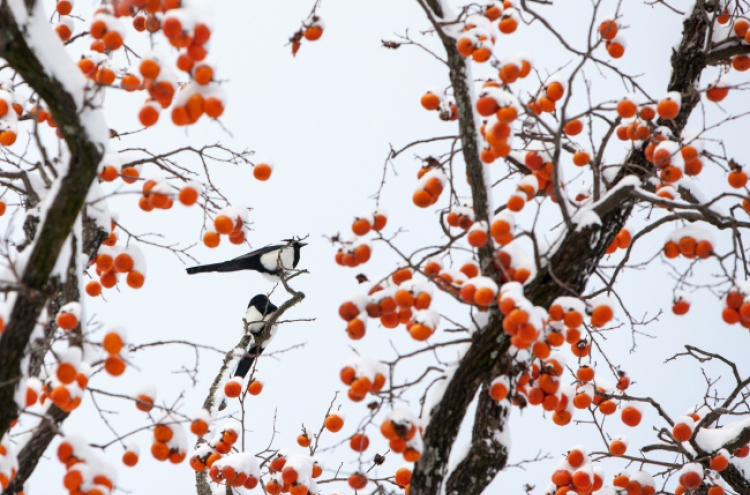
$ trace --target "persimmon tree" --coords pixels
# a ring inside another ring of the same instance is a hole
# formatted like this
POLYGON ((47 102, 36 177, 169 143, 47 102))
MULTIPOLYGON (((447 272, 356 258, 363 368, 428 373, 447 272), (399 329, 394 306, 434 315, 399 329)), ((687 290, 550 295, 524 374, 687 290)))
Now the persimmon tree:
MULTIPOLYGON (((251 161, 252 151, 234 151, 217 143, 182 146, 156 153, 145 148, 120 146, 123 137, 146 131, 162 117, 181 127, 221 117, 226 101, 209 52, 212 27, 209 7, 201 2, 106 2, 86 13, 85 29, 74 29, 74 1, 63 0, 46 6, 40 1, 3 2, 0 8, 0 33, 3 60, 0 99, 2 147, 0 214, 11 218, 3 238, 2 301, 0 308, 0 352, 3 356, 0 429, 7 431, 20 421, 27 434, 20 442, 3 437, 0 483, 5 492, 18 494, 55 436, 63 435, 62 422, 81 405, 85 393, 120 397, 142 411, 159 411, 152 453, 157 459, 180 463, 188 453, 187 437, 181 424, 194 418, 156 404, 153 386, 132 396, 90 386, 89 379, 101 370, 118 377, 128 365, 127 353, 155 345, 194 345, 184 341, 130 344, 122 327, 107 328, 94 337, 83 304, 85 297, 104 297, 109 289, 137 290, 146 283, 146 260, 138 246, 142 244, 168 249, 180 258, 192 258, 186 247, 157 241, 120 223, 107 206, 111 196, 126 195, 143 211, 168 210, 177 202, 200 211, 195 231, 207 247, 216 247, 225 235, 232 244, 245 244, 247 209, 231 203, 211 181, 209 167, 232 165, 252 167, 258 181, 269 179, 273 164, 251 161), (141 95, 139 105, 132 109, 143 127, 119 132, 106 125, 107 93, 115 90, 141 95), (126 45, 127 32, 142 39, 126 45), (50 24, 45 7, 55 10, 50 24)), ((113 468, 104 463, 84 439, 66 435, 56 453, 69 469, 62 484, 73 493, 108 493, 116 482, 113 468)), ((138 446, 125 446, 126 433, 112 443, 125 445, 124 464, 131 467, 138 461, 138 446)))
MULTIPOLYGON (((746 461, 750 439, 747 398, 750 377, 718 350, 685 346, 673 359, 718 363, 730 374, 720 383, 707 377, 705 390, 685 385, 695 406, 685 413, 670 410, 658 396, 642 395, 605 344, 611 332, 632 334, 633 341, 658 319, 636 317, 623 290, 623 275, 663 262, 674 276, 672 313, 688 315, 693 291, 714 304, 717 320, 750 328, 750 286, 745 246, 750 208, 744 159, 728 154, 720 131, 746 116, 747 108, 722 115, 712 109, 730 94, 747 89, 742 73, 750 67, 749 7, 740 0, 698 0, 689 6, 653 1, 665 22, 683 24, 671 58, 671 76, 653 85, 619 67, 630 37, 637 37, 639 21, 622 15, 620 3, 594 0, 580 14, 575 37, 556 23, 553 1, 512 0, 469 3, 416 0, 431 27, 416 39, 407 34, 382 42, 387 49, 418 48, 444 65, 446 78, 422 96, 420 104, 449 128, 446 135, 421 138, 388 153, 373 209, 354 216, 350 235, 332 235, 336 263, 355 270, 359 291, 342 297, 338 311, 350 340, 404 326, 413 342, 391 359, 362 350, 342 363, 340 378, 346 389, 330 398, 323 418, 304 417, 296 448, 275 437, 262 446, 250 429, 249 398, 273 399, 258 371, 268 354, 258 356, 247 378, 233 377, 235 367, 257 339, 273 336, 285 312, 305 299, 293 286, 306 269, 285 271, 271 293, 286 299, 266 321, 245 320, 243 334, 234 349, 218 349, 187 340, 129 342, 124 329, 88 321, 85 298, 105 297, 109 289, 136 290, 148 282, 142 246, 169 250, 180 260, 195 260, 188 246, 157 241, 122 223, 108 205, 112 196, 132 197, 131 207, 166 215, 176 202, 195 211, 195 235, 207 248, 247 242, 248 210, 223 195, 210 170, 229 165, 252 167, 256 180, 269 180, 274 164, 216 143, 176 143, 163 152, 125 144, 129 135, 148 132, 162 118, 177 126, 200 126, 221 118, 227 103, 210 50, 212 3, 182 0, 111 0, 80 14, 72 1, 9 0, 0 4, 0 146, 0 215, 11 216, 1 249, 0 366, 0 484, 6 493, 20 493, 43 455, 52 450, 67 471, 61 483, 72 494, 106 495, 117 488, 116 472, 139 464, 140 448, 129 439, 143 429, 153 433, 148 448, 156 461, 188 464, 195 472, 197 493, 325 493, 328 487, 375 493, 481 493, 509 463, 513 407, 570 430, 593 430, 597 443, 566 446, 567 452, 538 484, 548 494, 750 493, 746 461), (206 397, 199 412, 159 404, 150 385, 131 395, 97 387, 97 372, 120 376, 138 351, 169 344, 211 351, 218 373, 207 388, 183 392, 206 397), (501 41, 519 30, 536 30, 558 42, 561 67, 537 67, 530 53, 508 53, 501 41), (416 178, 413 196, 398 204, 381 204, 382 193, 398 179, 388 172, 404 152, 429 147, 416 178), (87 397, 116 438, 105 441, 66 433, 65 421, 87 397), (96 401, 98 395, 118 399, 147 414, 142 428, 118 434, 96 401), (141 98, 133 110, 143 128, 124 130, 107 122, 108 94, 119 90, 141 98), (621 426, 638 428, 646 414, 654 418, 653 438, 640 446, 630 443, 621 426), (414 249, 401 239, 429 212, 433 235, 414 249), (399 260, 389 273, 376 275, 367 271, 380 257, 399 260), (99 452, 123 447, 121 469, 104 462, 99 452), (471 429, 469 445, 459 449, 461 426, 471 429), (346 419, 341 404, 350 403, 360 417, 346 419), (44 7, 55 8, 51 24, 44 7)), ((319 0, 289 40, 292 57, 325 31, 319 0)))
MULTIPOLYGON (((378 420, 392 451, 415 463, 409 493, 480 493, 508 463, 510 408, 541 407, 558 426, 592 424, 601 434, 602 445, 574 446, 552 473, 547 493, 694 491, 747 493, 750 488, 742 464, 750 431, 730 416, 746 412, 747 377, 720 354, 690 347, 682 354, 702 362, 719 358, 734 372, 729 394, 712 401, 698 393, 695 408, 680 418, 660 405, 659 398, 631 394, 630 378, 602 348, 607 330, 632 331, 649 322, 634 317, 617 291, 619 279, 646 237, 662 225, 671 228, 661 253, 647 261, 675 260, 674 314, 685 315, 691 303, 687 292, 700 287, 695 271, 698 264, 715 263, 716 281, 708 286, 720 294, 715 314, 729 324, 749 325, 746 248, 748 202, 745 172, 737 160, 725 153, 713 131, 744 114, 744 110, 708 122, 690 118, 695 109, 720 102, 744 82, 728 82, 747 69, 747 7, 735 2, 695 2, 685 13, 662 1, 664 21, 681 14, 683 29, 671 59, 671 77, 656 88, 644 88, 638 79, 618 68, 618 59, 626 55, 628 32, 637 37, 637 19, 624 20, 617 4, 612 14, 603 11, 603 2, 593 1, 581 19, 576 40, 563 35, 546 10, 553 2, 509 1, 454 6, 446 2, 419 0, 446 54, 429 53, 447 65, 449 88, 426 91, 420 103, 444 120, 458 120, 458 135, 422 140, 390 153, 387 163, 408 148, 441 139, 449 144, 442 154, 428 157, 418 174, 412 203, 420 208, 435 208, 440 214, 434 226, 444 241, 407 253, 399 248, 397 235, 373 237, 397 252, 402 264, 393 274, 375 280, 368 292, 347 298, 339 310, 351 339, 362 338, 368 318, 378 318, 387 329, 404 323, 412 338, 429 344, 390 363, 390 371, 421 352, 436 352, 439 347, 470 344, 447 369, 428 368, 409 387, 428 389, 438 380, 444 383, 433 404, 411 415, 396 411, 378 420), (563 69, 534 67, 530 54, 504 53, 502 38, 524 28, 546 31, 567 55, 563 69), (472 314, 462 323, 449 320, 466 334, 464 339, 431 343, 444 309, 431 303, 435 288, 449 294, 472 314), (607 415, 619 414, 625 426, 639 425, 646 407, 660 416, 653 443, 635 448, 604 423, 607 415), (621 80, 623 88, 595 101, 587 69, 621 80), (641 471, 606 478, 601 466, 618 457, 641 466, 641 471), (471 426, 471 444, 448 465, 462 423, 471 426), (498 72, 478 82, 472 74, 483 63, 498 72), (517 213, 533 208, 528 225, 516 221, 517 213), (463 265, 453 261, 458 252, 470 257, 463 265), (476 399, 474 418, 466 418, 467 408, 476 399), (471 194, 464 194, 462 161, 471 194), (516 181, 516 191, 503 189, 506 181, 516 181), (658 487, 653 475, 672 482, 658 487), (551 238, 542 234, 553 224, 551 238), (713 232, 727 234, 716 242, 713 232), (618 312, 624 324, 613 324, 618 312)), ((384 213, 378 210, 357 216, 351 228, 359 238, 343 242, 336 261, 353 268, 371 256, 370 244, 362 239, 384 213)), ((341 370, 352 400, 363 400, 372 372, 358 362, 341 370)), ((414 44, 431 51, 407 36, 383 43, 388 49, 414 44)), ((392 405, 395 386, 373 390, 392 405)), ((375 405, 370 421, 381 412, 382 402, 375 405)))

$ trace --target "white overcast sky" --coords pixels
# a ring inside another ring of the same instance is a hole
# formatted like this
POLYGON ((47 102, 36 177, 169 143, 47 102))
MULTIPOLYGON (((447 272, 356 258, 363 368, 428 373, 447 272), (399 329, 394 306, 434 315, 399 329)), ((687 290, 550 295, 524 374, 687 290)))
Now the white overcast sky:
MULTIPOLYGON (((427 87, 449 85, 447 68, 417 47, 405 46, 395 51, 382 48, 380 41, 406 31, 442 56, 442 48, 436 38, 419 34, 430 26, 416 1, 380 0, 376 2, 324 0, 319 11, 327 26, 320 41, 304 44, 294 59, 285 43, 312 7, 312 1, 211 0, 215 23, 210 52, 218 63, 217 77, 225 81, 228 103, 222 122, 231 136, 206 119, 188 129, 174 128, 165 112, 156 128, 112 144, 164 151, 188 144, 195 146, 217 142, 275 159, 276 169, 268 183, 253 180, 252 169, 218 164, 210 172, 228 199, 252 207, 250 243, 256 248, 289 236, 310 236, 299 266, 311 272, 293 283, 308 296, 288 318, 315 318, 314 322, 283 325, 268 352, 305 342, 306 346, 273 359, 261 359, 259 369, 267 381, 262 395, 248 399, 248 451, 255 452, 267 447, 276 413, 276 447, 294 447, 301 423, 316 431, 336 390, 348 423, 338 435, 324 434, 323 446, 343 441, 366 411, 365 404, 348 402, 337 374, 343 362, 353 355, 352 347, 364 355, 387 360, 395 357, 390 343, 403 352, 421 347, 401 329, 387 330, 371 322, 364 340, 351 342, 336 311, 345 296, 359 289, 353 275, 363 272, 372 278, 392 270, 397 259, 382 243, 375 243, 373 261, 354 270, 335 265, 333 248, 323 236, 348 232, 353 216, 376 206, 370 196, 377 190, 390 144, 397 148, 417 139, 457 133, 457 123, 445 123, 421 108, 418 100, 427 87)), ((87 304, 87 312, 107 326, 123 325, 132 343, 183 339, 227 349, 237 343, 245 308, 251 296, 271 290, 272 285, 256 273, 207 274, 189 277, 175 255, 144 245, 149 271, 143 290, 107 291, 107 300, 87 304)), ((690 315, 679 319, 670 314, 672 281, 658 260, 646 270, 635 271, 621 279, 622 294, 635 315, 655 315, 661 307, 668 311, 645 331, 657 338, 637 337, 638 351, 630 354, 631 332, 625 327, 607 334, 606 351, 633 376, 633 394, 657 396, 674 417, 703 398, 704 382, 694 362, 662 364, 688 342, 742 361, 748 331, 721 323, 719 300, 705 292, 695 298, 690 315)), ((197 386, 178 370, 193 366, 193 349, 173 345, 133 354, 134 365, 119 379, 97 374, 90 386, 128 394, 147 382, 156 384, 160 404, 172 405, 184 390, 180 410, 189 415, 199 408, 222 360, 218 354, 201 350, 197 386)), ((511 417, 512 463, 548 452, 555 460, 501 473, 486 493, 523 493, 523 483, 536 484, 535 495, 545 488, 557 459, 574 444, 586 442, 601 451, 601 442, 589 426, 558 428, 535 407, 511 417)), ((681 33, 681 18, 662 7, 631 0, 623 4, 627 53, 616 65, 631 74, 640 74, 640 83, 657 98, 665 91, 670 72, 669 56, 681 33)), ((406 229, 396 240, 407 251, 427 242, 440 241, 436 213, 412 206, 411 197, 421 156, 445 151, 445 147, 431 145, 407 151, 395 161, 397 176, 390 169, 381 204, 390 212, 387 234, 406 229)), ((140 463, 131 470, 120 463, 122 448, 113 445, 104 455, 119 468, 118 486, 128 493, 190 493, 195 482, 187 462, 177 466, 155 461, 149 453, 151 437, 148 431, 133 436, 143 450, 140 463)), ((180 207, 146 214, 136 208, 136 196, 126 195, 110 202, 123 224, 136 233, 159 232, 184 246, 198 241, 203 218, 199 210, 180 207)), ((570 59, 537 22, 510 36, 499 36, 495 49, 500 56, 526 50, 543 76, 565 68, 570 59)), ((535 6, 579 46, 584 46, 589 0, 567 0, 554 7, 535 6)), ((61 428, 67 433, 81 433, 96 444, 114 437, 99 418, 88 396, 61 428)), ((108 125, 120 132, 136 129, 142 94, 119 94, 108 94, 108 125)), ((60 493, 63 469, 51 450, 30 482, 27 494, 60 493)), ((118 412, 106 417, 120 434, 143 425, 146 419, 130 402, 101 400, 101 406, 118 412)), ((651 425, 663 426, 648 408, 642 425, 633 432, 613 417, 607 433, 631 436, 631 447, 654 440, 651 425)), ((619 98, 627 91, 618 77, 589 70, 587 74, 594 82, 593 101, 619 98)), ((215 251, 199 246, 190 251, 204 263, 240 256, 248 249, 224 243, 215 251)), ((346 445, 325 454, 328 469, 350 472, 357 468, 357 458, 346 445)), ((635 254, 635 260, 649 259, 658 249, 669 230, 662 227, 635 254)), ((363 458, 367 460, 387 447, 376 428, 369 429, 372 445, 363 458)), ((427 359, 398 370, 399 381, 420 375, 427 359)), ((737 128, 726 133, 729 153, 743 149, 737 128)), ((392 474, 403 462, 391 455, 388 463, 375 471, 380 477, 392 474)), ((723 107, 732 111, 743 101, 743 94, 731 94, 723 107)), ((704 183, 710 188, 724 187, 724 175, 717 173, 704 183)), ((495 205, 504 202, 513 186, 510 182, 495 195, 495 205)), ((624 464, 606 463, 606 485, 624 464)), ((708 374, 728 380, 728 370, 707 365, 708 374)), ((525 94, 538 88, 531 77, 517 86, 525 94)), ((445 311, 467 322, 467 313, 447 304, 445 311)), ((616 141, 609 155, 613 161, 622 156, 624 146, 616 141)), ((580 89, 571 110, 583 109, 587 102, 580 89)), ((544 209, 543 225, 557 222, 553 209, 544 209)), ((494 177, 500 177, 506 166, 497 161, 492 167, 494 177)), ((418 395, 403 406, 418 413, 418 395)), ((600 17, 614 10, 615 2, 608 2, 600 17)), ((458 445, 468 441, 468 429, 461 434, 458 445)), ((527 211, 517 219, 526 223, 532 218, 527 211)), ((674 0, 675 7, 686 8, 688 1, 674 0)), ((75 9, 88 10, 88 3, 81 0, 75 9)), ((278 291, 271 299, 278 305, 283 299, 278 291)), ((323 493, 330 493, 335 486, 324 485, 323 493)), ((489 74, 484 66, 475 75, 489 74)), ((131 29, 128 43, 137 38, 131 29)))

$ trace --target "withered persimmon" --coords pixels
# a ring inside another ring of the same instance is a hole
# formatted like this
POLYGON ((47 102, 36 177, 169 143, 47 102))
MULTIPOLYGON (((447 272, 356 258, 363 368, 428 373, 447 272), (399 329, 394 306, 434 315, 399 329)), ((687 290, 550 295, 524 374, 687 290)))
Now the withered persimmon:
POLYGON ((122 37, 119 32, 112 30, 113 31, 108 31, 103 35, 102 40, 106 51, 113 51, 118 49, 123 46, 123 41, 122 37))
POLYGON ((153 443, 151 448, 151 452, 154 458, 160 461, 165 461, 169 457, 170 449, 165 443, 157 441, 153 443))
POLYGON ((735 56, 732 60, 732 67, 736 70, 742 72, 747 71, 750 67, 750 56, 743 54, 735 56))
POLYGON ((102 291, 102 287, 100 283, 96 280, 92 280, 87 283, 85 287, 85 290, 88 295, 92 297, 96 297, 100 295, 102 291))
POLYGON ((234 221, 226 215, 220 214, 214 220, 214 227, 219 234, 223 234, 228 235, 233 231, 234 227, 234 221))
POLYGON ((364 474, 356 473, 351 475, 348 479, 348 483, 350 487, 356 490, 361 490, 367 486, 368 480, 364 474))
POLYGON ((474 43, 471 39, 464 37, 459 38, 456 45, 457 49, 462 56, 467 57, 471 55, 474 49, 474 43))
POLYGON ((343 418, 339 414, 333 413, 326 417, 325 422, 325 428, 334 433, 338 432, 343 428, 344 422, 343 418))
POLYGON ((688 312, 690 307, 690 303, 683 299, 678 300, 680 301, 675 302, 672 309, 674 314, 679 315, 683 315, 688 312))
POLYGON ((397 485, 401 487, 405 487, 410 484, 412 475, 412 471, 406 468, 401 468, 397 470, 394 476, 394 480, 397 485))
POLYGON ((269 179, 271 175, 272 171, 271 166, 264 163, 260 163, 255 166, 253 170, 254 177, 260 181, 265 181, 269 179))
POLYGON ((66 312, 58 314, 56 318, 56 322, 58 327, 64 330, 72 330, 78 326, 78 320, 74 314, 66 312))
POLYGON ((680 249, 677 243, 672 241, 668 241, 663 248, 663 252, 666 258, 673 259, 680 255, 680 249))
POLYGON ((64 362, 59 364, 56 373, 58 380, 65 385, 70 384, 74 381, 77 374, 77 369, 70 363, 64 362))
POLYGON ((340 372, 340 379, 344 384, 349 385, 353 382, 356 376, 356 372, 352 367, 346 366, 340 372))
POLYGON ((301 447, 305 448, 309 447, 311 442, 309 437, 305 434, 303 433, 297 437, 297 444, 301 447))
POLYGON ((583 123, 578 118, 573 120, 569 121, 565 124, 564 129, 565 134, 571 136, 575 136, 579 134, 583 131, 583 123))
POLYGON ((224 106, 223 102, 219 99, 214 97, 207 97, 204 102, 204 110, 205 114, 212 118, 216 119, 222 115, 224 110, 224 106))
POLYGON ((420 102, 423 107, 424 108, 429 111, 437 110, 440 106, 441 100, 439 96, 433 93, 428 91, 428 92, 424 94, 421 98, 420 102))
POLYGON ((689 490, 693 490, 697 489, 700 485, 702 481, 702 476, 696 471, 686 471, 679 479, 679 483, 686 489, 689 490))
POLYGON ((582 382, 590 382, 594 379, 595 373, 594 368, 584 365, 577 370, 576 375, 577 379, 582 382))
POLYGON ((123 464, 124 464, 129 467, 133 467, 137 464, 139 459, 137 454, 134 452, 130 451, 126 451, 123 455, 122 460, 123 464))
POLYGON ((229 234, 229 242, 235 245, 240 245, 244 243, 245 241, 245 232, 241 230, 239 231, 233 231, 233 232, 229 234))
POLYGON ((125 371, 126 365, 123 359, 118 356, 109 356, 105 361, 105 368, 108 373, 113 376, 119 376, 125 371))
POLYGON ((196 203, 199 195, 198 191, 196 188, 189 186, 185 186, 180 190, 178 198, 181 203, 186 206, 190 206, 196 203))
POLYGON ((622 44, 615 41, 606 41, 606 48, 609 55, 616 59, 621 58, 625 52, 625 48, 622 44))
POLYGON ((204 420, 200 419, 195 419, 191 424, 190 428, 192 433, 200 437, 204 436, 208 432, 209 426, 204 420))
POLYGON ((575 469, 581 466, 585 461, 585 456, 583 452, 577 449, 571 449, 567 455, 567 461, 570 466, 575 469))
POLYGON ((145 281, 145 278, 142 273, 134 270, 131 270, 125 278, 125 281, 131 289, 140 289, 145 281))
POLYGON ((481 116, 488 117, 494 114, 498 111, 499 107, 497 102, 494 97, 488 96, 482 96, 477 100, 476 104, 476 108, 481 116))
POLYGON ((679 104, 675 100, 667 98, 660 101, 657 106, 657 112, 662 119, 670 120, 676 118, 679 113, 680 109, 679 104))
POLYGON ((508 200, 507 204, 507 208, 511 211, 516 212, 520 212, 524 208, 526 201, 521 196, 517 195, 512 195, 508 200))
POLYGON ((546 93, 549 98, 554 101, 558 101, 563 97, 564 93, 564 87, 561 82, 554 81, 547 85, 546 89, 546 93))
POLYGON ((472 59, 476 62, 481 63, 485 62, 491 58, 492 52, 489 47, 483 46, 478 47, 480 48, 475 49, 472 53, 472 59))
POLYGON ((355 235, 359 236, 363 236, 370 232, 372 226, 369 221, 365 218, 356 218, 352 225, 352 231, 355 235))
POLYGON ((511 34, 516 31, 518 26, 518 22, 514 18, 510 17, 505 17, 499 22, 498 27, 501 33, 506 34, 511 34))
POLYGON ((131 184, 135 183, 138 178, 139 178, 140 174, 137 168, 132 166, 123 166, 120 172, 120 176, 121 176, 124 182, 131 184))
POLYGON ((213 231, 207 231, 203 237, 203 241, 204 245, 210 248, 216 248, 220 243, 220 237, 218 233, 213 231))
POLYGON ((113 264, 114 271, 118 273, 126 273, 131 271, 134 266, 134 262, 131 256, 127 253, 119 253, 115 258, 113 264))
POLYGON ((711 459, 710 464, 711 469, 716 470, 714 471, 720 472, 726 469, 729 465, 729 460, 723 453, 718 453, 711 459))
POLYGON ((637 107, 635 103, 631 100, 627 99, 622 99, 617 105, 616 110, 620 117, 625 118, 630 118, 636 115, 637 111, 637 107))
POLYGON ((358 340, 364 337, 366 330, 365 325, 363 321, 359 319, 353 319, 348 322, 346 329, 347 334, 350 338, 354 340, 358 340))
POLYGON ((618 24, 613 20, 604 20, 599 26, 598 30, 600 35, 603 39, 608 41, 613 39, 617 36, 618 30, 618 24))
POLYGON ((193 76, 196 82, 200 85, 204 86, 208 84, 213 78, 214 74, 213 69, 209 66, 204 65, 194 68, 193 72, 193 76))
POLYGON ((599 412, 605 415, 611 415, 617 410, 617 406, 615 402, 611 400, 604 400, 598 404, 599 412))
POLYGON ((495 383, 490 387, 489 394, 495 401, 499 402, 503 400, 507 397, 508 393, 507 386, 503 383, 495 383))
POLYGON ((68 0, 59 0, 56 4, 56 10, 59 15, 68 15, 72 12, 73 4, 68 0))
POLYGON ((154 405, 154 399, 145 394, 141 394, 136 397, 136 401, 135 406, 140 410, 146 412, 150 411, 154 405))
POLYGON ((729 185, 733 188, 738 189, 742 188, 747 184, 748 180, 747 174, 741 170, 734 170, 730 172, 727 178, 729 185))
POLYGON ((240 396, 242 392, 242 387, 239 381, 231 380, 225 383, 224 389, 224 393, 226 397, 231 398, 236 398, 240 396))
POLYGON ((322 36, 323 32, 323 28, 319 25, 312 25, 305 29, 303 34, 305 38, 309 41, 316 41, 322 36))
POLYGON ((609 445, 609 453, 615 456, 620 456, 624 455, 627 450, 627 447, 626 443, 620 440, 613 440, 609 445))
POLYGON ((145 105, 140 111, 138 116, 141 123, 144 127, 150 127, 156 124, 158 120, 159 116, 159 112, 154 106, 150 105, 145 105))
POLYGON ((471 246, 476 248, 480 248, 485 246, 488 242, 488 238, 487 233, 481 230, 474 230, 469 232, 468 237, 468 241, 471 246))
POLYGON ((590 163, 591 159, 590 154, 585 151, 579 150, 574 154, 573 159, 573 163, 577 166, 581 167, 586 165, 590 163))
POLYGON ((368 448, 369 444, 369 438, 365 435, 360 433, 356 433, 350 440, 350 448, 356 452, 364 452, 368 448))
POLYGON ((622 422, 628 426, 633 427, 637 426, 640 422, 642 418, 642 414, 640 410, 636 408, 631 406, 627 406, 621 410, 621 418, 622 422))
POLYGON ((153 80, 157 78, 160 72, 161 68, 159 64, 155 60, 151 59, 144 59, 139 66, 139 70, 142 76, 146 79, 153 80))

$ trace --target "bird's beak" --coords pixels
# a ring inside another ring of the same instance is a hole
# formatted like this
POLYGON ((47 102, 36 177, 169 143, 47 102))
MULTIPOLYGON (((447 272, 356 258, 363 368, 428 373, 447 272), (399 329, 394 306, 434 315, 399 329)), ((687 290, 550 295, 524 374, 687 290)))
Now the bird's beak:
POLYGON ((300 243, 302 242, 298 243, 298 244, 300 248, 305 246, 309 244, 307 243, 300 243))

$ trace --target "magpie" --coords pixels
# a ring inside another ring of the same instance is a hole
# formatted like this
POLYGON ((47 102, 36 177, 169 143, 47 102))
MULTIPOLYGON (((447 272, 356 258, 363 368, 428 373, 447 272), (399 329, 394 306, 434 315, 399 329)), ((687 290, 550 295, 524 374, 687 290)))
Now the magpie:
POLYGON ((270 343, 276 332, 276 325, 264 332, 266 323, 278 309, 269 299, 265 294, 258 294, 252 298, 249 304, 244 318, 245 328, 245 332, 251 334, 251 341, 247 350, 239 362, 233 376, 245 377, 250 369, 254 361, 270 343))
POLYGON ((227 272, 243 270, 254 270, 259 272, 267 278, 274 281, 278 280, 279 275, 296 267, 300 259, 300 249, 308 244, 294 239, 283 239, 285 244, 270 245, 259 249, 225 262, 195 266, 186 269, 189 275, 206 272, 227 272))

